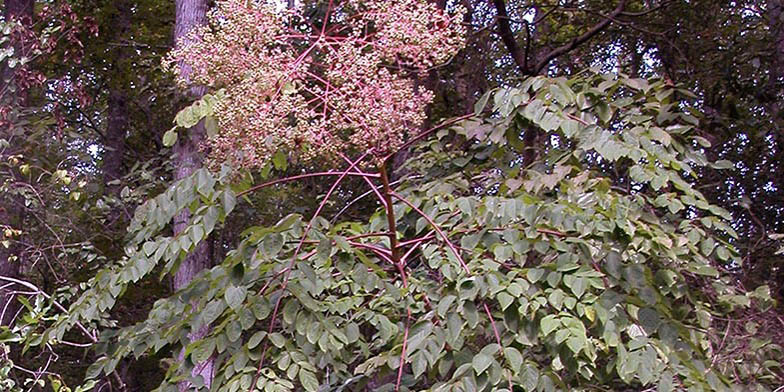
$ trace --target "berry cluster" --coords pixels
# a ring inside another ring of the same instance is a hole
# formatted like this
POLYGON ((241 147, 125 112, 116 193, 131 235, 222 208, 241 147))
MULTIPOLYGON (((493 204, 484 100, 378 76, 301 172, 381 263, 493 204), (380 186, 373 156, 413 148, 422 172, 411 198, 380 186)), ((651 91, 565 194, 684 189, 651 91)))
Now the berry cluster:
POLYGON ((208 14, 208 24, 191 31, 165 61, 165 66, 172 68, 179 63, 192 69, 187 80, 180 78, 182 84, 197 84, 226 89, 226 98, 217 104, 213 111, 222 132, 206 141, 213 166, 227 161, 236 166, 250 169, 261 167, 280 149, 306 160, 315 158, 334 159, 337 152, 373 150, 377 157, 385 156, 404 143, 407 136, 419 130, 425 118, 425 108, 432 102, 433 93, 415 83, 428 68, 447 62, 464 44, 465 29, 461 24, 463 9, 449 15, 426 0, 331 0, 318 18, 307 18, 302 10, 280 10, 271 5, 244 0, 223 0, 208 14))

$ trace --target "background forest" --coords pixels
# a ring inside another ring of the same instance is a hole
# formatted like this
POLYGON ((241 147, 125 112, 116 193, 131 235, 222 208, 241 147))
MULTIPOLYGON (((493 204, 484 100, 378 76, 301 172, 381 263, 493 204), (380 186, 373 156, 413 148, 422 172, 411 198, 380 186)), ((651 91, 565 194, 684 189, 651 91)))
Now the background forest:
POLYGON ((0 390, 5 391, 493 391, 783 391, 784 379, 784 0, 225 0, 3 0, 0 31, 0 390))

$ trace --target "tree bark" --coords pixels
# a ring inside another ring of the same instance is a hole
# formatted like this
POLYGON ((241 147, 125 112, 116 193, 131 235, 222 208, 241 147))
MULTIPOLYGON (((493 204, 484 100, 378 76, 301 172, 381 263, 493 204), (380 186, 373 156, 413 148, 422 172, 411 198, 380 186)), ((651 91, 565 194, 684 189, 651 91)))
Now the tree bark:
POLYGON ((780 99, 784 82, 784 51, 784 0, 768 0, 768 7, 769 28, 773 41, 773 58, 768 87, 771 97, 773 97, 771 105, 772 116, 776 119, 782 118, 782 103, 780 99))
MULTIPOLYGON (((526 21, 527 37, 525 47, 519 45, 509 22, 510 17, 506 8, 506 0, 492 0, 496 13, 496 24, 503 43, 521 74, 527 76, 546 75, 552 61, 566 54, 579 47, 607 28, 624 10, 628 0, 620 0, 608 16, 602 16, 601 20, 583 33, 557 48, 550 48, 541 43, 549 33, 549 27, 545 18, 547 13, 540 7, 534 4, 535 14, 533 18, 534 32, 530 33, 531 25, 526 21), (535 48, 533 54, 531 48, 535 48)), ((525 149, 522 153, 523 162, 522 166, 526 168, 535 161, 538 155, 538 146, 545 135, 537 128, 528 128, 523 135, 523 142, 525 149)))
MULTIPOLYGON (((130 55, 130 46, 119 45, 115 50, 114 72, 112 77, 108 100, 107 129, 105 135, 103 162, 103 175, 107 193, 117 195, 122 188, 121 184, 108 184, 113 181, 118 180, 125 174, 123 168, 123 159, 126 149, 125 139, 128 135, 130 124, 128 105, 128 75, 123 75, 130 71, 125 65, 130 55)), ((132 14, 131 3, 127 0, 121 0, 116 2, 115 14, 112 19, 116 41, 121 42, 129 38, 132 14)))
MULTIPOLYGON (((205 127, 203 121, 187 131, 174 147, 175 162, 175 181, 187 177, 202 167, 202 158, 200 154, 199 147, 205 137, 205 127)), ((187 33, 194 28, 206 23, 206 16, 208 5, 206 0, 175 0, 176 8, 175 45, 181 45, 187 37, 187 33)), ((199 271, 208 268, 211 264, 208 240, 204 240, 188 255, 174 275, 173 282, 173 289, 178 290, 188 285, 199 271)), ((192 373, 193 377, 201 376, 207 389, 211 386, 214 370, 214 359, 209 359, 201 363, 195 364, 192 373)), ((177 215, 174 220, 174 234, 182 232, 187 226, 190 216, 187 210, 177 215)), ((206 88, 202 86, 193 86, 186 92, 189 99, 197 99, 205 94, 206 88)), ((188 81, 192 72, 191 67, 181 61, 178 65, 180 75, 184 80, 188 81)), ((192 331, 188 338, 192 341, 204 338, 210 329, 206 326, 198 330, 192 331)), ((191 389, 191 384, 185 381, 178 385, 179 391, 185 391, 191 389)), ((184 355, 181 351, 180 358, 184 355)))
MULTIPOLYGON (((4 238, 9 246, 0 245, 0 275, 18 278, 21 272, 21 260, 20 256, 21 250, 14 238, 4 238)), ((6 195, 0 202, 0 223, 14 229, 21 229, 24 216, 22 211, 24 204, 19 196, 13 195, 6 195)), ((17 20, 23 23, 31 23, 33 16, 33 0, 5 0, 3 12, 6 21, 11 20, 17 20)), ((0 324, 5 326, 12 324, 20 306, 13 293, 14 288, 3 285, 0 289, 0 324)), ((1 63, 0 68, 0 91, 5 91, 8 83, 13 83, 15 68, 8 67, 6 63, 1 63)), ((7 156, 17 153, 13 149, 14 143, 11 132, 12 126, 0 129, 0 137, 9 141, 12 147, 4 151, 0 151, 0 159, 7 161, 7 156)), ((11 167, 8 172, 13 179, 20 180, 20 175, 11 167)), ((17 92, 16 101, 21 102, 25 101, 22 93, 17 92)))
POLYGON ((7 0, 3 3, 5 5, 3 14, 7 20, 14 18, 32 18, 33 14, 33 9, 34 1, 30 0, 7 0))

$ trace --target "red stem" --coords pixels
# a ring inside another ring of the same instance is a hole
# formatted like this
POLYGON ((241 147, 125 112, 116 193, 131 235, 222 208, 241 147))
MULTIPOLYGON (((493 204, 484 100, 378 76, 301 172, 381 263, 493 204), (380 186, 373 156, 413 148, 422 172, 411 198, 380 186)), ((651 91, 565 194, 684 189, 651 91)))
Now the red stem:
MULTIPOLYGON (((312 227, 316 217, 320 214, 332 194, 337 188, 340 183, 346 176, 350 174, 352 169, 367 156, 372 153, 372 149, 363 154, 346 169, 334 183, 316 210, 302 234, 302 238, 295 251, 292 257, 280 288, 281 294, 277 299, 267 332, 271 334, 279 311, 281 302, 288 284, 291 272, 299 254, 306 240, 308 234, 312 227)), ((249 392, 254 392, 256 385, 262 369, 263 364, 269 345, 269 340, 265 340, 264 347, 249 392)))
POLYGON ((400 360, 397 377, 395 391, 398 392, 400 389, 400 387, 405 360, 406 355, 407 343, 410 325, 411 313, 410 309, 407 309, 407 314, 406 327, 404 333, 400 360))
MULTIPOLYGON (((378 188, 373 183, 369 178, 365 177, 364 180, 370 187, 377 197, 381 202, 385 209, 387 208, 386 200, 381 194, 378 188)), ((350 159, 338 151, 339 156, 347 162, 350 163, 350 159)), ((361 169, 357 168, 357 172, 364 174, 364 173, 361 169)))
POLYGON ((391 195, 397 198, 410 207, 428 221, 428 222, 433 228, 442 238, 460 263, 465 272, 470 275, 471 274, 470 270, 453 243, 449 239, 446 234, 442 231, 434 221, 422 211, 410 202, 395 192, 391 192, 391 195))
MULTIPOLYGON (((497 343, 499 347, 503 347, 500 337, 496 324, 487 304, 483 302, 483 306, 487 314, 490 321, 497 343)), ((507 374, 507 378, 509 385, 509 390, 513 392, 513 385, 510 377, 507 374)))
POLYGON ((359 172, 351 172, 347 173, 335 172, 321 172, 317 173, 310 173, 279 179, 258 185, 250 188, 237 194, 237 198, 266 187, 282 183, 294 181, 304 178, 326 176, 342 176, 346 175, 351 176, 358 176, 366 178, 379 178, 379 174, 374 174, 359 172))

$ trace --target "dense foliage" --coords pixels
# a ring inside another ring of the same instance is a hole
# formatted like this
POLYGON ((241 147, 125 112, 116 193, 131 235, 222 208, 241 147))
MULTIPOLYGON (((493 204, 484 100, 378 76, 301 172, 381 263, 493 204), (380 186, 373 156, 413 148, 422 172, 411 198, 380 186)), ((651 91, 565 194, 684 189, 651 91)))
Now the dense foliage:
MULTIPOLYGON (((668 1, 568 2, 532 1, 218 1, 169 52, 172 8, 151 1, 6 1, 1 29, 0 220, 0 390, 15 391, 159 390, 274 391, 689 391, 776 390, 784 384, 780 285, 782 242, 779 201, 764 202, 781 190, 775 175, 781 130, 778 115, 784 63, 782 3, 770 0, 765 5, 668 1), (682 52, 683 40, 672 30, 713 37, 701 57, 682 52), (700 30, 698 9, 721 24, 700 30), (197 252, 210 259, 206 268, 191 269, 197 252), (745 97, 722 106, 720 97, 728 92, 745 97), (724 66, 731 68, 724 77, 710 72, 724 66)), ((184 4, 206 11, 205 0, 175 0, 178 27, 184 4)))

